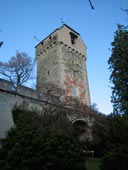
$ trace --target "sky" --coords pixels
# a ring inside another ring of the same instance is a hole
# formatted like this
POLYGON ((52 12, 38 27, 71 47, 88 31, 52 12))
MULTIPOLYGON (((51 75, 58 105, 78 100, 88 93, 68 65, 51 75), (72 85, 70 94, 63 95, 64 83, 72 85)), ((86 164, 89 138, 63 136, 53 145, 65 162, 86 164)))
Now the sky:
MULTIPOLYGON (((128 16, 126 12, 121 9, 128 9, 128 0, 91 0, 94 7, 94 11, 91 7, 88 0, 22 0, 0 0, 0 41, 4 41, 3 45, 0 49, 0 61, 5 62, 9 60, 11 56, 15 56, 17 50, 20 52, 25 52, 35 60, 35 46, 42 40, 57 28, 60 28, 62 25, 62 21, 78 32, 81 36, 83 40, 87 47, 87 62, 86 62, 88 74, 89 87, 90 91, 91 103, 96 103, 99 111, 106 114, 110 114, 112 112, 111 95, 111 85, 109 79, 110 75, 109 66, 107 62, 111 54, 111 43, 114 39, 114 33, 117 28, 117 24, 121 24, 128 25, 128 16), (37 39, 34 38, 36 35, 37 39)), ((30 86, 35 86, 32 82, 30 86)))

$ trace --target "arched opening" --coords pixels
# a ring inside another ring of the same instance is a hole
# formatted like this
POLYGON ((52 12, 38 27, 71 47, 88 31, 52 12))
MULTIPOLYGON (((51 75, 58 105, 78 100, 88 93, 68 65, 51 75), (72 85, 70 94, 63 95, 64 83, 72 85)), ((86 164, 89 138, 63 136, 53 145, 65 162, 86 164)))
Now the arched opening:
POLYGON ((75 130, 79 131, 80 132, 85 132, 87 130, 88 126, 86 122, 82 120, 77 120, 73 122, 72 123, 72 124, 75 130))

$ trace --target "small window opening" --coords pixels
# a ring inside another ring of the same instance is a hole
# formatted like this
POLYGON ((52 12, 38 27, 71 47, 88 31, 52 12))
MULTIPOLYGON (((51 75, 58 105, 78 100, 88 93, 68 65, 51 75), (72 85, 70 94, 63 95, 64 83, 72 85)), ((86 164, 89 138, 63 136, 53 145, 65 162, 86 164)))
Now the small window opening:
POLYGON ((50 74, 49 70, 48 73, 47 71, 48 75, 50 74))
POLYGON ((74 45, 76 42, 77 36, 71 32, 70 33, 71 43, 74 45))
POLYGON ((72 96, 75 97, 79 97, 79 91, 77 87, 73 87, 72 90, 72 96))
POLYGON ((76 87, 73 87, 72 89, 72 93, 73 97, 76 97, 77 93, 76 87))

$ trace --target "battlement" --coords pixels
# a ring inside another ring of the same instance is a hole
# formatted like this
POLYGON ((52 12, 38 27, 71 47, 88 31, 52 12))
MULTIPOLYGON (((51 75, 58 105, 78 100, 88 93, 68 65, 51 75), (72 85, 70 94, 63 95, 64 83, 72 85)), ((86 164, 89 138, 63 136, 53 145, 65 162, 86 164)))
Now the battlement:
POLYGON ((17 89, 14 89, 13 83, 10 82, 6 80, 2 79, 0 79, 0 90, 6 91, 11 93, 15 93, 21 95, 31 98, 39 99, 39 95, 36 90, 33 89, 25 86, 18 86, 17 89))
POLYGON ((36 106, 38 102, 43 102, 43 99, 41 95, 41 98, 38 92, 37 94, 37 91, 31 88, 23 86, 18 86, 17 89, 14 88, 13 83, 10 82, 6 80, 2 79, 0 79, 0 138, 5 136, 7 130, 14 125, 12 124, 14 124, 12 116, 12 110, 15 104, 19 105, 23 103, 25 100, 28 104, 28 108, 32 106, 36 106))
POLYGON ((13 86, 12 83, 6 80, 0 78, 0 89, 5 90, 11 91, 13 86))

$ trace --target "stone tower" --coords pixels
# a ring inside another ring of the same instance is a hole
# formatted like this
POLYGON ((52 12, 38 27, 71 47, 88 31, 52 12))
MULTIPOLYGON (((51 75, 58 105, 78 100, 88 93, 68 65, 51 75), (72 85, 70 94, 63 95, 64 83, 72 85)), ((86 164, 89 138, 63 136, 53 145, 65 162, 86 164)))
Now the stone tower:
POLYGON ((90 98, 88 80, 86 66, 86 47, 79 33, 72 29, 72 28, 65 24, 62 25, 62 26, 54 31, 37 45, 36 48, 37 70, 37 91, 41 93, 42 92, 42 88, 46 82, 47 83, 48 83, 56 85, 65 90, 65 98, 67 97, 71 97, 76 98, 81 102, 89 106, 90 106, 90 98))

